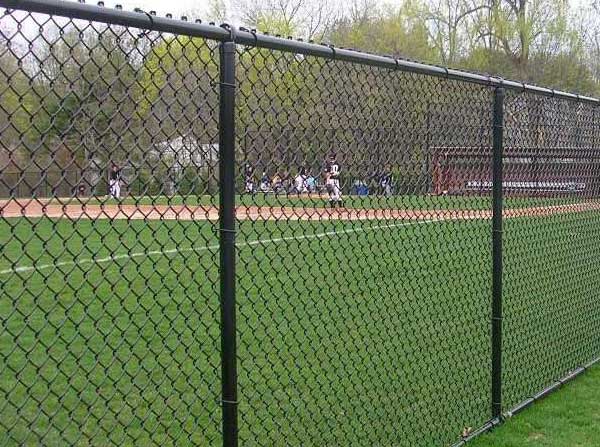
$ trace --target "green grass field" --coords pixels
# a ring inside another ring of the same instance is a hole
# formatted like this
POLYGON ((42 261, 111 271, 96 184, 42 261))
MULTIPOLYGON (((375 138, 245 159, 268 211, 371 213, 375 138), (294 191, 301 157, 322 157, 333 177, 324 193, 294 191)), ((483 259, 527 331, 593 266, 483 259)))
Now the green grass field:
POLYGON ((492 433, 485 434, 471 443, 472 447, 592 447, 599 446, 598 429, 600 422, 600 367, 596 366, 567 386, 546 398, 496 429, 492 433))
MULTIPOLYGON (((458 440, 465 427, 477 427, 489 419, 491 243, 489 220, 434 222, 240 222, 237 271, 240 436, 243 445, 372 445, 417 446, 449 445, 458 440)), ((220 445, 220 395, 218 241, 213 223, 202 221, 78 221, 22 218, 0 220, 0 283, 3 289, 0 298, 0 445, 220 445)), ((595 261, 600 254, 600 226, 596 212, 507 220, 505 227, 505 396, 511 406, 597 353, 600 347, 590 329, 600 322, 595 261)))

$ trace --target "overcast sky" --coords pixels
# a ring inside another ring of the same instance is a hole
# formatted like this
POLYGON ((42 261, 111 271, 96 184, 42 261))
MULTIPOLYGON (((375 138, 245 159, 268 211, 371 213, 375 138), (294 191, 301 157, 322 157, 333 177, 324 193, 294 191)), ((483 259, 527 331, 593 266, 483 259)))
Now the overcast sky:
MULTIPOLYGON (((111 8, 118 4, 122 5, 125 10, 133 11, 137 7, 141 8, 146 11, 156 11, 158 15, 164 17, 166 13, 172 13, 175 19, 184 14, 190 19, 201 19, 206 22, 214 20, 208 12, 209 6, 209 0, 104 0, 105 6, 111 8)), ((30 20, 22 22, 21 33, 28 38, 33 38, 39 33, 37 24, 30 20)), ((568 0, 572 7, 591 4, 592 0, 568 0)), ((381 5, 400 5, 404 0, 375 0, 381 5)), ((15 23, 11 21, 5 21, 4 25, 14 28, 15 23)), ((225 4, 229 7, 227 11, 231 10, 230 5, 234 0, 225 0, 225 4)), ((15 16, 18 20, 26 14, 16 12, 15 16)), ((230 21, 235 25, 240 25, 239 21, 234 18, 230 21)), ((98 0, 87 0, 86 3, 91 4, 96 4, 98 0)), ((36 16, 40 19, 44 16, 36 16)), ((60 23, 61 19, 55 20, 60 23)), ((76 0, 65 0, 68 1, 78 1, 76 0)), ((3 9, 4 8, 0 8, 0 13, 3 9)), ((254 0, 259 2, 262 0, 254 0)))
MULTIPOLYGON (((104 0, 105 6, 111 8, 118 4, 122 5, 125 10, 133 10, 138 7, 148 11, 154 10, 161 16, 171 12, 176 19, 183 14, 189 14, 191 19, 201 19, 205 21, 209 21, 215 18, 208 15, 208 0, 104 0)), ((403 0, 375 0, 382 5, 397 5, 401 4, 403 0)), ((569 0, 569 3, 574 7, 587 4, 591 4, 592 0, 569 0)), ((225 0, 225 4, 229 7, 233 0, 225 0)), ((97 0, 86 0, 90 4, 96 4, 97 0)), ((69 1, 77 1, 75 0, 66 0, 69 1)), ((260 0, 255 1, 260 2, 260 0)))
MULTIPOLYGON (((217 19, 209 14, 209 0, 103 0, 106 8, 113 8, 117 5, 121 5, 124 10, 132 11, 136 8, 140 8, 147 12, 152 11, 156 11, 158 15, 163 17, 168 13, 172 13, 174 18, 179 18, 183 15, 187 15, 189 20, 196 19, 202 19, 205 23, 217 19)), ((39 29, 38 24, 31 20, 26 20, 21 23, 21 29, 20 33, 30 40, 39 34, 39 29)), ((404 0, 375 0, 381 4, 385 4, 394 5, 399 4, 404 0)), ((8 20, 3 23, 14 31, 15 24, 13 20, 8 20)), ((27 14, 23 12, 17 12, 13 16, 18 20, 20 20, 27 14)), ((231 5, 234 0, 224 0, 229 12, 231 9, 231 5)), ((241 25, 240 21, 234 17, 231 21, 233 25, 241 25)), ((44 16, 36 14, 35 16, 40 23, 43 22, 44 16)), ((98 0, 86 0, 86 4, 95 5, 98 0)), ((55 18, 56 23, 66 23, 66 19, 55 18)), ((64 0, 74 2, 78 0, 64 0)), ((259 3, 262 0, 254 0, 259 3)), ((4 8, 0 8, 0 13, 3 9, 4 8)))
MULTIPOLYGON (((206 16, 209 0, 171 0, 167 1, 163 0, 104 0, 106 6, 113 6, 116 4, 120 4, 126 9, 132 10, 137 7, 147 10, 155 10, 158 14, 163 16, 167 13, 171 13, 175 16, 179 16, 183 13, 187 13, 191 11, 203 14, 203 17, 194 17, 212 21, 213 17, 206 16)), ((390 4, 399 4, 401 0, 378 0, 381 4, 385 3, 390 4)), ((225 0, 225 4, 229 7, 232 0, 225 0)), ((93 4, 96 1, 89 1, 93 4)), ((255 0, 258 2, 261 0, 255 0)))
MULTIPOLYGON (((157 11, 159 15, 163 15, 169 12, 178 15, 192 11, 197 11, 206 15, 208 0, 171 0, 167 1, 163 0, 104 0, 106 5, 112 7, 116 4, 122 4, 125 9, 133 10, 136 6, 148 10, 153 10, 157 11)), ((592 0, 568 0, 572 6, 576 6, 591 3, 592 0)), ((382 4, 396 5, 400 4, 403 0, 377 0, 378 3, 382 4)), ((198 18, 207 19, 212 19, 212 17, 205 16, 198 18)), ((225 0, 225 4, 230 4, 231 0, 225 0)), ((93 0, 89 3, 95 3, 93 0)))

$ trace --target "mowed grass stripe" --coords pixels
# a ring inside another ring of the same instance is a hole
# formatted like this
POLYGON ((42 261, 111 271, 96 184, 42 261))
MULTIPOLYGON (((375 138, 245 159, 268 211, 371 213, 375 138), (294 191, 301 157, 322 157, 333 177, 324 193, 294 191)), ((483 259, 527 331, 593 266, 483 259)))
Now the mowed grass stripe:
POLYGON ((276 246, 257 253, 241 252, 239 264, 245 271, 239 275, 238 324, 240 334, 253 334, 252 342, 240 340, 240 388, 242 395, 240 411, 262 423, 242 425, 243 442, 255 446, 260 439, 266 445, 444 445, 455 439, 466 424, 479 422, 488 414, 489 312, 486 303, 489 297, 489 222, 445 222, 401 231, 368 233, 359 242, 354 235, 302 245, 287 255, 285 246, 276 246), (252 281, 262 273, 266 281, 252 281), (428 424, 437 420, 434 431, 428 424))

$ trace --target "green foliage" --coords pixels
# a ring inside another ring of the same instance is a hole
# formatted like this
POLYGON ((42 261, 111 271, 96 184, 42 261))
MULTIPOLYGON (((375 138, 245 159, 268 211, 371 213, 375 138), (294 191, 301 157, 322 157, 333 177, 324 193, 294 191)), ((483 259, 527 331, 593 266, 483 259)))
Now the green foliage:
POLYGON ((184 168, 177 181, 175 186, 175 190, 178 195, 187 196, 199 196, 206 193, 208 189, 208 183, 210 179, 205 170, 201 170, 193 166, 189 166, 184 168))
POLYGON ((2 132, 2 140, 0 148, 10 150, 15 150, 23 143, 28 144, 34 141, 37 133, 35 128, 31 124, 31 116, 37 108, 39 103, 34 92, 31 87, 31 78, 23 68, 23 64, 11 51, 4 51, 0 46, 0 87, 0 119, 0 123, 11 123, 2 132))
POLYGON ((288 36, 296 35, 297 30, 291 22, 278 15, 272 11, 261 11, 258 16, 256 26, 263 32, 277 35, 288 36))
POLYGON ((353 48, 381 54, 387 54, 400 58, 407 58, 435 62, 437 57, 434 48, 429 41, 427 28, 425 23, 418 15, 417 10, 411 2, 407 2, 399 9, 389 9, 382 15, 355 22, 349 19, 340 20, 331 33, 331 41, 339 46, 353 48))
POLYGON ((189 95, 190 91, 183 89, 199 77, 209 84, 209 77, 218 77, 218 59, 212 49, 206 45, 204 39, 182 36, 177 36, 159 40, 145 57, 136 94, 139 99, 139 105, 137 111, 138 118, 143 119, 147 118, 155 108, 160 106, 167 102, 163 95, 189 95))
MULTIPOLYGON (((2 132, 2 148, 26 159, 34 152, 38 163, 47 163, 53 154, 71 152, 60 157, 82 163, 93 160, 100 165, 111 160, 128 160, 141 167, 149 149, 174 138, 183 128, 190 138, 203 144, 216 142, 218 133, 216 111, 218 107, 218 44, 199 38, 152 34, 141 38, 122 27, 86 27, 68 26, 61 30, 49 24, 36 50, 37 62, 17 57, 18 52, 5 51, 7 40, 0 41, 0 84, 8 87, 0 89, 0 122, 11 122, 2 132)), ((506 0, 497 0, 495 10, 471 8, 466 0, 405 0, 396 5, 347 14, 328 24, 323 37, 335 45, 435 63, 444 63, 448 45, 455 45, 454 66, 595 96, 600 94, 598 62, 591 57, 591 50, 581 20, 576 22, 563 0, 523 0, 514 5, 506 0), (455 18, 452 32, 437 29, 431 20, 432 13, 455 18)), ((319 166, 325 153, 333 148, 315 144, 324 141, 358 141, 352 129, 360 127, 366 136, 382 125, 391 126, 384 104, 398 94, 406 101, 405 122, 396 121, 393 126, 424 126, 425 101, 407 98, 406 91, 422 88, 426 78, 399 74, 373 83, 367 70, 357 66, 284 52, 241 47, 238 56, 239 103, 237 114, 240 132, 266 132, 257 150, 273 162, 294 166, 301 162, 319 166), (332 100, 323 97, 313 82, 341 82, 349 94, 332 100), (285 134, 290 128, 315 128, 310 138, 285 134), (277 144, 295 148, 296 155, 276 155, 277 144), (369 116, 354 116, 358 99, 362 108, 372 110, 369 116), (333 140, 323 133, 337 127, 333 140), (328 110, 335 101, 336 114, 328 110), (335 69, 335 79, 326 74, 335 69)), ((260 8, 252 24, 262 31, 285 36, 306 34, 301 24, 305 22, 275 8, 260 8)), ((221 0, 211 2, 212 13, 220 20, 228 14, 221 0)), ((166 186, 149 179, 152 189, 159 193, 166 186)))
POLYGON ((60 137, 65 137, 68 133, 73 132, 73 123, 77 112, 80 106, 80 102, 78 96, 72 92, 68 92, 66 96, 51 104, 48 109, 50 119, 49 120, 48 129, 43 133, 60 137))
POLYGON ((576 90, 581 93, 592 95, 600 94, 598 80, 593 71, 595 60, 585 39, 592 33, 580 28, 565 0, 524 0, 517 2, 499 0, 493 3, 493 9, 485 3, 470 3, 465 0, 449 0, 445 2, 430 0, 414 1, 406 0, 397 7, 384 9, 377 14, 342 18, 335 23, 329 35, 334 44, 382 54, 390 54, 396 57, 405 57, 433 63, 450 64, 455 67, 482 72, 565 90, 576 90))

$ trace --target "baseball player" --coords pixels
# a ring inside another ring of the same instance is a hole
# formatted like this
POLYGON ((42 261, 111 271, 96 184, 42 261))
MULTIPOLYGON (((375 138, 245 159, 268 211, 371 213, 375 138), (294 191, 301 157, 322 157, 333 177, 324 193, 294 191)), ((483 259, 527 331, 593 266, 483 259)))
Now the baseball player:
POLYGON ((255 192, 254 189, 254 170, 252 166, 248 163, 247 164, 246 162, 244 171, 245 179, 245 192, 253 194, 255 192))
POLYGON ((333 208, 337 205, 341 206, 342 202, 342 197, 339 177, 341 170, 340 164, 336 161, 336 153, 330 155, 329 159, 326 163, 325 168, 325 183, 328 193, 331 206, 333 208))
POLYGON ((111 169, 109 179, 109 190, 110 196, 116 199, 120 199, 120 189, 121 173, 121 169, 117 165, 113 163, 111 169))

